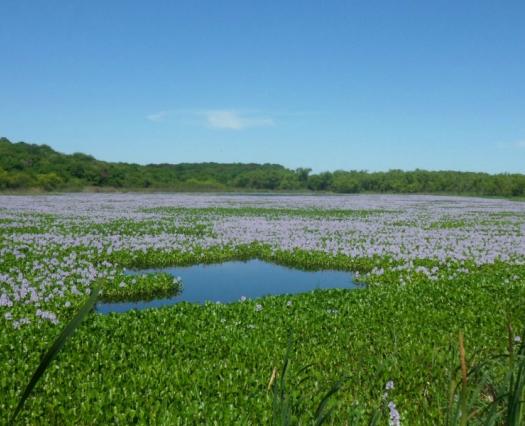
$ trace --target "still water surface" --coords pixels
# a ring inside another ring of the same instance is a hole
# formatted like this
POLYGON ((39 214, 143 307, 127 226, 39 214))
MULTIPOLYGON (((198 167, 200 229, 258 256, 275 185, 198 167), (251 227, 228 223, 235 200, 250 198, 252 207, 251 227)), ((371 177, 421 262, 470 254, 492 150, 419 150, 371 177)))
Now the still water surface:
POLYGON ((156 269, 148 269, 128 272, 132 274, 140 274, 161 272, 182 278, 183 287, 182 292, 172 297, 148 301, 109 303, 98 303, 96 309, 99 313, 124 312, 133 309, 155 308, 184 301, 195 303, 203 303, 207 301, 225 303, 238 301, 243 297, 251 299, 267 295, 275 295, 301 293, 317 289, 339 288, 350 289, 357 287, 353 280, 352 274, 348 272, 330 270, 312 271, 306 271, 274 264, 255 259, 247 261, 233 261, 216 264, 204 264, 156 269))

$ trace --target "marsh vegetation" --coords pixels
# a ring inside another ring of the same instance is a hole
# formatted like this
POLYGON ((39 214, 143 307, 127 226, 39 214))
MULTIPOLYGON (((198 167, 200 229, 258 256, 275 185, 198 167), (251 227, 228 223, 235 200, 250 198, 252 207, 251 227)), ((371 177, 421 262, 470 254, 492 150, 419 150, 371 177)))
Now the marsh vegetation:
POLYGON ((468 423, 485 423, 493 414, 496 424, 513 424, 509 418, 518 418, 523 385, 523 304, 525 300, 525 204, 508 201, 453 197, 385 196, 297 197, 161 195, 78 195, 1 197, 0 218, 0 378, 0 413, 12 413, 43 354, 97 286, 103 299, 112 301, 162 297, 174 291, 174 276, 163 274, 129 275, 126 270, 257 259, 309 270, 323 269, 353 272, 355 280, 367 284, 363 290, 323 289, 291 295, 272 295, 225 304, 183 302, 167 307, 107 314, 89 313, 39 381, 18 417, 20 424, 76 423, 255 424, 271 422, 279 412, 302 424, 313 422, 322 399, 338 384, 325 407, 331 414, 325 421, 334 424, 365 424, 372 418, 385 425, 397 412, 404 424, 461 424, 468 412, 468 423), (510 395, 518 396, 517 410, 511 411, 510 395))

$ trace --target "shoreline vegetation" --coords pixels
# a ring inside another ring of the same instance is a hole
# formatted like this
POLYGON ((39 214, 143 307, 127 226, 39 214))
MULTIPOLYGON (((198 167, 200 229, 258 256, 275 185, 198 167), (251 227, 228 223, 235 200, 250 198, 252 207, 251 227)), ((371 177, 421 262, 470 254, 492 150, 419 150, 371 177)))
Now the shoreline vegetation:
POLYGON ((23 142, 13 143, 6 138, 0 138, 0 194, 25 194, 79 192, 159 192, 250 193, 345 194, 423 194, 498 197, 517 199, 525 198, 525 174, 494 174, 474 172, 416 170, 412 171, 390 170, 386 172, 348 171, 339 170, 314 174, 307 168, 289 169, 277 164, 209 163, 153 164, 144 165, 101 161, 83 153, 66 154, 60 153, 45 145, 30 144, 23 142))

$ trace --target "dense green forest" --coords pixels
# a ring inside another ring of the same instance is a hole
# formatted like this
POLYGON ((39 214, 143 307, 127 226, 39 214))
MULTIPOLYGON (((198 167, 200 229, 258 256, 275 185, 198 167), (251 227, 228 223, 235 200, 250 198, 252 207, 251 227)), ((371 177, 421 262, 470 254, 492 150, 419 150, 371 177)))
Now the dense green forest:
POLYGON ((7 191, 37 189, 46 191, 91 189, 95 188, 136 190, 141 189, 183 191, 262 190, 300 191, 305 190, 345 193, 441 193, 498 196, 525 196, 525 174, 495 174, 449 171, 431 171, 419 170, 411 171, 391 170, 387 172, 340 171, 311 174, 311 169, 303 168, 292 170, 276 164, 204 163, 158 164, 143 165, 100 161, 89 155, 78 153, 69 155, 60 153, 45 145, 28 144, 23 142, 13 143, 5 138, 0 138, 0 190, 7 191))

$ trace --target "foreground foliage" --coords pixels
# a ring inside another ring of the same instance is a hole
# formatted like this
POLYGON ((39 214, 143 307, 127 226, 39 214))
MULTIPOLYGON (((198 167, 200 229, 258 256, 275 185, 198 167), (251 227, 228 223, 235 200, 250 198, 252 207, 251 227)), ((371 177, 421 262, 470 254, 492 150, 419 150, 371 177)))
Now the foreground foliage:
MULTIPOLYGON (((510 271, 502 267, 486 270, 469 280, 440 283, 420 281, 405 286, 387 285, 354 291, 331 290, 287 297, 268 297, 257 301, 264 307, 260 312, 255 309, 255 301, 225 305, 208 304, 203 306, 181 304, 168 308, 104 316, 92 314, 78 331, 37 389, 22 418, 31 423, 77 423, 90 418, 90 423, 179 422, 256 423, 270 421, 272 394, 266 388, 273 369, 280 365, 286 351, 288 330, 293 330, 295 349, 291 371, 297 366, 311 365, 309 380, 293 388, 305 398, 300 411, 311 416, 312 402, 342 377, 348 378, 335 399, 334 420, 337 424, 361 411, 370 414, 381 404, 384 386, 391 379, 396 385, 396 405, 407 423, 433 424, 443 421, 447 409, 449 380, 455 365, 450 351, 456 344, 458 330, 465 330, 467 348, 480 360, 504 349, 507 345, 506 324, 510 318, 515 324, 523 324, 523 313, 519 308, 525 298, 525 287, 521 284, 500 285, 510 271)), ((37 335, 29 329, 11 330, 3 323, 2 346, 2 410, 6 412, 16 404, 21 389, 38 362, 40 354, 53 338, 56 328, 49 327, 37 335)))
MULTIPOLYGON (((106 315, 90 313, 36 385, 17 421, 21 424, 269 424, 281 414, 292 423, 308 424, 326 413, 325 424, 369 424, 371 418, 384 425, 397 413, 403 424, 460 424, 467 412, 469 424, 482 424, 494 405, 496 424, 503 424, 523 381, 521 331, 525 325, 525 269, 523 265, 523 234, 525 219, 522 204, 454 199, 361 199, 362 209, 352 209, 343 204, 354 199, 274 199, 278 206, 259 210, 248 204, 236 208, 205 205, 219 202, 208 197, 184 199, 186 210, 173 198, 79 198, 69 197, 52 199, 8 197, 0 215, 0 424, 4 424, 19 402, 24 389, 51 343, 84 303, 96 282, 104 299, 115 300, 163 296, 180 288, 168 275, 126 276, 125 268, 258 258, 298 267, 352 270, 367 287, 354 290, 324 290, 305 294, 275 296, 224 305, 181 303, 171 307, 106 315), (458 353, 458 333, 463 333, 464 364, 458 353), (327 203, 312 209, 307 203, 327 203), (465 387, 462 371, 469 372, 465 387)), ((254 203, 259 200, 239 198, 240 202, 254 203)))

